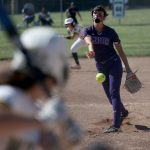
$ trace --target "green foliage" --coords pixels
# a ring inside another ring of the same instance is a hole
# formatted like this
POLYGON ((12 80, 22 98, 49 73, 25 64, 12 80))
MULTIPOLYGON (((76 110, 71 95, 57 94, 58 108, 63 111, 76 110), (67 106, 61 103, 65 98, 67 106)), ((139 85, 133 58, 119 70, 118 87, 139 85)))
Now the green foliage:
MULTIPOLYGON (((108 11, 109 15, 106 19, 105 24, 110 26, 114 28, 118 33, 122 42, 125 51, 128 56, 150 56, 150 18, 150 9, 136 9, 132 10, 127 10, 126 13, 125 18, 121 19, 120 23, 117 19, 113 18, 111 14, 112 13, 110 10, 108 11)), ((12 53, 14 48, 11 42, 8 40, 3 31, 0 31, 0 59, 10 58, 12 57, 12 53)), ((61 20, 61 15, 58 11, 58 13, 52 13, 51 15, 54 21, 54 25, 53 26, 59 33, 63 35, 67 35, 67 32, 61 20)), ((82 16, 83 20, 83 24, 84 26, 88 26, 92 24, 91 15, 90 16, 90 11, 82 11, 84 12, 80 12, 82 16)), ((17 24, 22 22, 22 16, 20 15, 15 15, 17 16, 13 16, 13 19, 16 24, 17 26, 17 24)), ((79 50, 79 56, 84 57, 88 47, 84 47, 79 50)), ((67 40, 68 44, 68 51, 70 54, 69 48, 73 42, 75 40, 67 40)), ((63 14, 63 19, 64 21, 65 17, 63 14)), ((23 30, 19 30, 20 33, 23 30)), ((79 18, 78 19, 80 22, 79 18)))

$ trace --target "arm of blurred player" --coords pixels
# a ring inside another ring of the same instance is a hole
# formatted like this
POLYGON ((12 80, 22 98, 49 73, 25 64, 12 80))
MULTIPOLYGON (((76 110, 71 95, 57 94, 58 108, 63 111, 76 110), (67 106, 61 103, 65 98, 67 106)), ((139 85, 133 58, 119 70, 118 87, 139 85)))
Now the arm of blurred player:
POLYGON ((67 39, 73 39, 77 36, 79 35, 75 32, 70 35, 64 37, 67 39))
POLYGON ((12 112, 1 112, 0 115, 0 135, 3 136, 10 136, 12 137, 21 131, 29 133, 30 130, 32 133, 32 129, 40 129, 35 133, 37 133, 34 137, 34 139, 36 141, 32 141, 37 143, 36 144, 40 145, 40 148, 41 146, 43 150, 44 149, 62 149, 60 148, 61 146, 59 142, 59 139, 56 134, 53 133, 53 131, 45 129, 41 123, 37 120, 36 119, 23 116, 16 115, 11 113, 12 112))
POLYGON ((82 21, 82 18, 80 13, 79 12, 78 10, 77 13, 81 21, 82 21))
POLYGON ((41 128, 42 130, 43 126, 37 119, 36 121, 36 119, 23 116, 17 115, 18 114, 14 114, 11 112, 7 112, 1 111, 0 116, 0 134, 3 135, 12 135, 17 132, 20 131, 25 130, 23 131, 27 130, 29 131, 30 129, 34 129, 41 128))
POLYGON ((79 127, 69 114, 67 110, 66 105, 64 103, 62 98, 58 97, 54 97, 53 99, 47 101, 47 102, 44 106, 42 110, 40 111, 38 116, 38 120, 41 120, 47 127, 48 129, 52 122, 58 123, 57 124, 59 125, 62 136, 64 141, 67 141, 67 143, 73 145, 79 142, 81 142, 80 141, 82 137, 82 132, 79 127))
POLYGON ((70 17, 69 12, 68 8, 67 10, 66 8, 65 15, 67 18, 70 17))

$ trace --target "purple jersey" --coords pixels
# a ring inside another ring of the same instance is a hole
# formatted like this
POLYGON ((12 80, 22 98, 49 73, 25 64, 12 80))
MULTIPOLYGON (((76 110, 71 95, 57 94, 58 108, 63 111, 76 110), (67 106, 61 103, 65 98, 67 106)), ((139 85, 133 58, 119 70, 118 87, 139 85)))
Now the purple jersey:
POLYGON ((78 8, 76 7, 72 7, 74 8, 68 8, 67 11, 69 16, 67 17, 71 17, 74 18, 75 17, 77 12, 78 12, 78 8))
POLYGON ((90 36, 92 39, 93 46, 95 53, 95 59, 97 63, 101 62, 105 61, 104 62, 108 60, 112 57, 116 55, 117 55, 117 53, 113 46, 113 43, 116 42, 120 42, 120 40, 117 33, 116 34, 115 30, 105 25, 104 26, 103 31, 100 33, 99 33, 96 31, 94 26, 87 27, 83 29, 82 35, 83 37, 90 36))

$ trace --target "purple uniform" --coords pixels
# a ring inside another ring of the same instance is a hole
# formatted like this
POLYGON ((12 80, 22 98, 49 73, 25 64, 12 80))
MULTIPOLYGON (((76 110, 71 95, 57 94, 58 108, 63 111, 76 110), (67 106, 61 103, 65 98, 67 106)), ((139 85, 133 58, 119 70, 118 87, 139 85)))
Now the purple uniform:
POLYGON ((78 22, 76 16, 77 11, 78 13, 78 8, 76 7, 73 7, 69 8, 66 10, 68 15, 67 17, 69 18, 70 16, 74 21, 76 25, 78 22))
POLYGON ((104 27, 103 31, 99 33, 95 30, 94 26, 90 26, 92 27, 88 27, 84 29, 84 34, 83 32, 84 36, 83 34, 84 38, 86 36, 91 36, 94 50, 96 55, 95 54, 95 59, 97 63, 102 63, 100 62, 106 61, 113 56, 117 55, 115 49, 114 50, 113 43, 116 42, 120 42, 119 38, 116 32, 111 28, 107 26, 104 26, 104 27))
POLYGON ((122 72, 123 72, 122 68, 122 64, 120 59, 116 51, 113 46, 114 43, 119 42, 120 42, 120 40, 115 30, 105 25, 104 26, 103 31, 100 33, 99 33, 95 30, 94 26, 91 26, 84 29, 82 34, 83 37, 90 36, 92 40, 93 47, 95 54, 96 67, 98 72, 101 72, 105 74, 106 78, 105 82, 102 83, 105 92, 109 100, 113 107, 114 113, 113 125, 117 128, 119 128, 121 123, 121 115, 123 115, 127 112, 126 111, 121 101, 120 94, 120 88, 122 76, 122 72))

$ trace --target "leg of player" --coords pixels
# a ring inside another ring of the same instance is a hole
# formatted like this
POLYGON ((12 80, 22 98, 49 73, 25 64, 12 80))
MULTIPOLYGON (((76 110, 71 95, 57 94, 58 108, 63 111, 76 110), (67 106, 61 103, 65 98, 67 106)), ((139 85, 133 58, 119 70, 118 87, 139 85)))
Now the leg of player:
POLYGON ((77 52, 79 48, 80 48, 85 45, 86 45, 84 40, 83 40, 79 38, 72 44, 71 48, 71 52, 74 60, 76 64, 75 66, 71 66, 72 69, 80 69, 81 68, 78 56, 77 52))
POLYGON ((75 61, 76 65, 75 66, 71 66, 72 69, 80 69, 81 67, 79 61, 78 55, 76 51, 75 53, 72 53, 72 55, 75 61))
POLYGON ((117 132, 118 132, 122 121, 123 116, 124 118, 127 117, 128 113, 128 112, 123 105, 121 101, 120 94, 120 88, 122 76, 122 67, 121 62, 119 58, 116 59, 111 61, 103 65, 97 66, 98 70, 100 70, 106 75, 106 79, 104 83, 103 81, 103 85, 102 83, 105 92, 109 100, 113 107, 113 122, 112 126, 104 130, 104 133, 117 132), (111 66, 111 70, 107 71, 109 70, 106 68, 110 68, 111 66))
MULTIPOLYGON (((102 83, 102 84, 104 88, 104 90, 109 101, 112 106, 112 101, 111 96, 109 90, 109 80, 107 80, 108 78, 107 76, 105 82, 102 83)), ((121 103, 121 107, 120 105, 121 109, 121 123, 128 115, 128 110, 126 110, 122 102, 121 103)), ((104 72, 103 71, 103 73, 104 73, 104 72)))
POLYGON ((113 108, 113 122, 112 126, 104 131, 104 133, 117 132, 118 132, 121 125, 121 117, 123 113, 127 112, 127 111, 124 107, 121 101, 120 94, 120 88, 122 76, 122 67, 120 62, 119 59, 115 61, 113 66, 109 75, 110 88, 109 92, 110 90, 110 96, 113 108))

